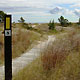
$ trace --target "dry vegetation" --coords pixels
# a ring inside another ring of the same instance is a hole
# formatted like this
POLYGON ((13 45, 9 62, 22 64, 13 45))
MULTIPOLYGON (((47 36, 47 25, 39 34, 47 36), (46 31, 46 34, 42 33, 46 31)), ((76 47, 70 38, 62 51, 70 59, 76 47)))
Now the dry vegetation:
MULTIPOLYGON (((19 29, 15 31, 12 32, 14 32, 12 36, 12 57, 14 58, 18 57, 25 52, 27 51, 25 50, 28 50, 32 44, 36 42, 36 40, 39 40, 40 38, 40 34, 36 33, 32 31, 22 30, 23 29, 19 29)), ((4 40, 3 41, 4 37, 1 33, 0 38, 0 64, 2 64, 4 60, 4 47, 3 49, 4 46, 4 42, 3 44, 4 40)))
POLYGON ((41 57, 37 59, 30 64, 18 73, 13 79, 14 80, 80 80, 80 31, 78 30, 79 31, 75 30, 77 31, 73 31, 64 35, 63 37, 63 35, 57 39, 56 40, 51 46, 51 44, 42 52, 43 56, 42 54, 41 57))
POLYGON ((2 64, 4 59, 4 42, 3 35, 0 35, 0 64, 2 64))
POLYGON ((35 40, 39 39, 40 36, 36 33, 36 35, 34 32, 26 31, 24 30, 23 32, 20 28, 16 34, 13 34, 13 38, 12 43, 13 43, 12 50, 13 48, 12 52, 13 50, 12 54, 13 52, 13 58, 20 56, 20 54, 24 53, 31 45, 33 43, 34 43, 35 40))
POLYGON ((55 64, 60 64, 65 60, 68 55, 74 51, 79 52, 80 50, 80 34, 75 32, 72 32, 70 33, 64 36, 67 36, 64 38, 65 37, 57 39, 53 44, 48 46, 48 49, 43 52, 44 53, 42 57, 43 67, 46 69, 50 69, 55 67, 57 65, 55 64))

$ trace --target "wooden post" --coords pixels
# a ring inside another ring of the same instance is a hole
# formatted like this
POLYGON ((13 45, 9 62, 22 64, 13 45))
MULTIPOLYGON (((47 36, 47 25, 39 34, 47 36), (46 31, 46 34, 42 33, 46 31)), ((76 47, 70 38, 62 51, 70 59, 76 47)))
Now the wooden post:
POLYGON ((5 61, 5 80, 12 80, 12 35, 11 22, 11 15, 7 15, 5 16, 4 25, 4 47, 5 61))

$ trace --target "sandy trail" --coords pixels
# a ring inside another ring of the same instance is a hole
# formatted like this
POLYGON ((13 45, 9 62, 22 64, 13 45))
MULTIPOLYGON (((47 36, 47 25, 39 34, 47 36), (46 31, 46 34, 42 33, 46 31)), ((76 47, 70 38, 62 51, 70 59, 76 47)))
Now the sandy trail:
MULTIPOLYGON (((22 69, 26 66, 28 65, 26 64, 28 64, 34 60, 40 55, 40 51, 42 51, 49 43, 54 41, 55 40, 55 36, 48 36, 48 40, 44 41, 46 42, 41 42, 37 45, 36 45, 31 49, 27 52, 23 54, 19 57, 16 58, 12 60, 12 71, 13 75, 17 73, 18 71, 22 69)), ((3 80, 4 74, 4 66, 1 66, 0 69, 0 80, 3 80)))

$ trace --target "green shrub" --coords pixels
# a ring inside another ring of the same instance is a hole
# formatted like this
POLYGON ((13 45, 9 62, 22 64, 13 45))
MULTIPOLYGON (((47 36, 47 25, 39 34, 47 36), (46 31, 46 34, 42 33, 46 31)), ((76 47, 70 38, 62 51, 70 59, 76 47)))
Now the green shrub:
POLYGON ((5 18, 6 13, 2 11, 0 11, 0 20, 1 18, 0 22, 3 22, 4 20, 4 16, 5 18))
POLYGON ((32 26, 27 23, 22 23, 22 27, 27 29, 28 30, 33 30, 32 26))
POLYGON ((52 21, 50 21, 48 25, 50 30, 54 30, 55 26, 54 20, 52 21))
POLYGON ((59 23, 60 21, 61 26, 66 27, 72 23, 68 23, 70 22, 62 16, 59 18, 58 17, 59 23))
POLYGON ((25 21, 23 17, 21 17, 20 20, 17 21, 20 23, 24 23, 25 21))
POLYGON ((80 25, 80 19, 79 17, 79 22, 76 23, 79 25, 80 25))
POLYGON ((28 30, 32 30, 33 29, 32 26, 28 26, 27 28, 28 30))

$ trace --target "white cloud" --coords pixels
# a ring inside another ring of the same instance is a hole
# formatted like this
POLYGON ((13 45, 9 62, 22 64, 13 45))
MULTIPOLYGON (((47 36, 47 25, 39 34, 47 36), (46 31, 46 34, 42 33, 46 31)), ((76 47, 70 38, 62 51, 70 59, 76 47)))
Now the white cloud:
POLYGON ((70 6, 73 7, 80 7, 80 3, 76 3, 76 4, 70 6))
POLYGON ((65 8, 59 7, 57 7, 51 10, 50 11, 51 14, 72 14, 73 15, 74 14, 73 11, 65 8))
POLYGON ((69 16, 72 17, 72 16, 75 16, 76 17, 75 15, 77 15, 78 17, 80 17, 80 10, 77 9, 75 9, 76 7, 80 7, 80 0, 2 0, 0 1, 0 10, 2 10, 5 11, 6 13, 13 14, 13 15, 16 15, 17 14, 18 15, 19 14, 19 15, 25 15, 26 14, 27 17, 30 13, 31 15, 29 17, 32 17, 32 14, 33 14, 33 17, 34 15, 41 15, 43 17, 43 16, 50 16, 51 15, 51 17, 54 16, 53 14, 55 14, 57 18, 57 14, 59 14, 58 17, 59 15, 67 15, 68 18, 69 16), (61 7, 59 6, 59 3, 61 6, 66 6, 65 8, 64 7, 61 7), (66 5, 63 5, 63 4, 68 4, 69 6, 67 7, 66 5), (69 7, 71 5, 73 8, 69 7), (74 7, 75 11, 74 10, 70 10, 73 9, 74 7), (48 11, 50 11, 50 13, 47 13, 48 11), (58 6, 58 7, 55 8, 55 6, 58 6), (71 5, 71 4, 74 4, 74 5, 71 5), (69 5, 70 4, 70 5, 69 5), (70 9, 71 8, 71 9, 70 9), (51 13, 51 14, 50 14, 51 13))
MULTIPOLYGON (((71 3, 76 3, 74 5, 71 6, 76 7, 78 6, 78 7, 80 6, 80 0, 2 0, 0 1, 0 7, 8 8, 7 7, 14 7, 16 9, 17 8, 18 9, 18 7, 32 7, 34 10, 35 8, 44 8, 45 9, 51 10, 50 13, 55 14, 57 13, 57 14, 72 14, 74 13, 77 14, 77 12, 74 12, 68 9, 66 9, 61 7, 56 7, 56 8, 53 7, 57 6, 57 4, 71 4, 71 3), (52 8, 54 8, 53 10, 52 8), (78 3, 78 4, 77 4, 78 3), (52 10, 51 9, 52 9, 52 10)), ((27 10, 27 9, 26 10, 27 10)), ((8 10, 7 10, 8 11, 8 10)), ((23 11, 24 12, 24 11, 23 11)))
MULTIPOLYGON (((12 6, 16 6, 14 7, 19 6, 25 6, 32 7, 45 8, 50 8, 51 4, 53 6, 54 5, 55 6, 57 4, 66 4, 70 3, 68 4, 73 3, 80 3, 80 0, 1 0, 0 3, 3 2, 7 3, 6 4, 6 6, 10 6, 11 7, 12 6)), ((5 7, 5 5, 0 5, 4 7, 5 7)))
POLYGON ((75 12, 75 16, 76 14, 79 18, 80 16, 80 9, 75 9, 74 14, 75 12))
POLYGON ((51 14, 54 14, 59 13, 63 11, 63 8, 59 7, 57 7, 51 10, 50 11, 51 14))
POLYGON ((36 14, 37 13, 44 14, 44 12, 37 11, 39 12, 35 11, 30 11, 26 12, 12 12, 8 14, 33 14, 31 13, 36 14))

